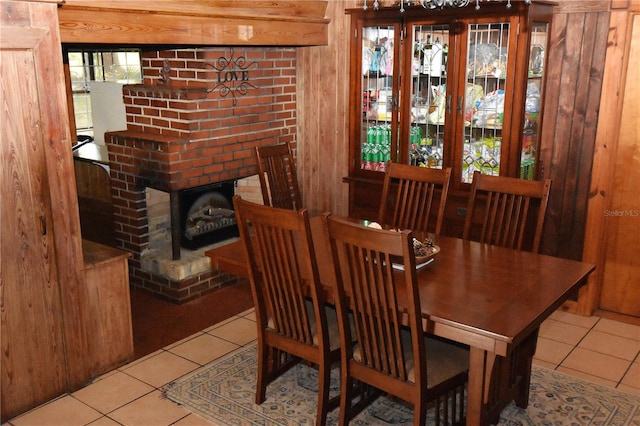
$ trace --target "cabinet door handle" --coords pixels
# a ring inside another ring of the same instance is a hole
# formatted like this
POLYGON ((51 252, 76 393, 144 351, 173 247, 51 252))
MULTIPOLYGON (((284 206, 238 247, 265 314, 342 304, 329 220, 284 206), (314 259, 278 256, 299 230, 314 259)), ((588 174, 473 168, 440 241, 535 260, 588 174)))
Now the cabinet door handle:
POLYGON ((47 234, 47 230, 46 219, 45 215, 41 215, 40 217, 41 227, 41 235, 45 236, 47 234))
POLYGON ((449 114, 451 113, 451 102, 452 98, 451 95, 447 95, 446 100, 446 113, 449 114))
POLYGON ((461 115, 463 111, 462 112, 463 106, 463 98, 461 95, 458 99, 457 106, 457 114, 460 115, 461 115))

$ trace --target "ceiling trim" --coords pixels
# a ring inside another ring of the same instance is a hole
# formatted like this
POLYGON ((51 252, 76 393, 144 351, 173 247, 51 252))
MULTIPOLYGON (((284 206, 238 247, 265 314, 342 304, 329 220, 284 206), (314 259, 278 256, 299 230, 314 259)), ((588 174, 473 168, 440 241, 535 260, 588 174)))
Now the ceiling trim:
POLYGON ((163 0, 151 2, 135 2, 119 0, 66 0, 58 9, 61 42, 73 44, 105 44, 234 45, 267 46, 311 46, 328 44, 328 25, 331 21, 325 17, 327 1, 308 0, 304 1, 282 0, 267 1, 199 0, 163 0))

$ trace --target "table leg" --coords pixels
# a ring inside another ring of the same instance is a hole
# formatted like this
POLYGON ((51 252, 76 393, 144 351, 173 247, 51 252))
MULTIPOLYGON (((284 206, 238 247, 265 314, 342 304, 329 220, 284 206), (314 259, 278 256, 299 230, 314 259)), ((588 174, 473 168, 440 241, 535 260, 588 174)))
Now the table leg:
POLYGON ((516 365, 517 373, 521 378, 519 385, 518 390, 514 399, 517 406, 521 408, 526 408, 528 404, 530 385, 532 362, 533 357, 535 353, 538 336, 538 328, 520 345, 520 348, 516 365))
POLYGON ((491 354, 486 351, 476 347, 470 346, 470 356, 469 375, 467 393, 467 399, 466 422, 467 426, 481 426, 487 424, 487 420, 483 415, 483 409, 487 390, 490 383, 493 366, 493 361, 495 358, 495 354, 491 354))

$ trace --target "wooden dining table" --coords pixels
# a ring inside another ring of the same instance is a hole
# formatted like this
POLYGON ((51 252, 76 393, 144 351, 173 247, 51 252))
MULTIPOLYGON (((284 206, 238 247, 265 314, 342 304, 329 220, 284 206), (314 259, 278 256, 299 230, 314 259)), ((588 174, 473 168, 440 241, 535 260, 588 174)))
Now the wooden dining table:
MULTIPOLYGON (((540 325, 584 284, 595 266, 588 263, 500 247, 444 236, 434 236, 434 242, 441 249, 432 262, 417 271, 424 331, 470 346, 470 357, 466 420, 467 425, 473 426, 497 423, 501 411, 512 401, 524 409, 528 403, 531 367, 540 325)), ((215 269, 248 278, 248 263, 240 240, 205 251, 215 269)), ((332 263, 320 216, 311 218, 312 233, 321 282, 330 296, 335 280, 332 263)))

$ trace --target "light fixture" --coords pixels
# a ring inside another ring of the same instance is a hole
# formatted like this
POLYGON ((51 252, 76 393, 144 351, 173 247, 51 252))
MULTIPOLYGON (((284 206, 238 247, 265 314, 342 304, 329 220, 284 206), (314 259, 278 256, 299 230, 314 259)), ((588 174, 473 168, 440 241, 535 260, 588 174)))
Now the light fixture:
MULTIPOLYGON (((419 2, 425 9, 429 9, 460 8, 468 6, 472 0, 420 0, 419 2)), ((405 4, 410 7, 412 2, 411 0, 400 0, 399 3, 400 8, 399 10, 402 14, 405 10, 405 4)), ((487 1, 496 1, 501 2, 504 0, 473 0, 476 10, 480 9, 480 3, 487 1)), ((379 10, 380 6, 379 0, 373 0, 373 10, 379 10)), ((511 0, 506 0, 506 8, 512 8, 511 0)), ((363 10, 368 10, 367 0, 364 0, 363 10)), ((524 0, 524 4, 530 5, 532 0, 524 0)))

